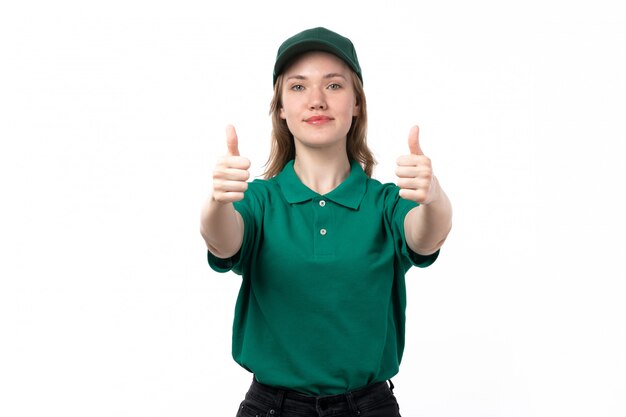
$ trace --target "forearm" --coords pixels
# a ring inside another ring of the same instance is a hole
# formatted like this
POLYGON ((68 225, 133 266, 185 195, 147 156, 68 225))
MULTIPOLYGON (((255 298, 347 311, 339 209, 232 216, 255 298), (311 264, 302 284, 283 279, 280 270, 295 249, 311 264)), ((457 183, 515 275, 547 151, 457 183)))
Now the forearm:
POLYGON ((444 244, 452 225, 452 209, 451 204, 443 189, 439 186, 438 181, 434 177, 435 194, 435 198, 427 204, 423 204, 411 210, 405 218, 404 224, 406 241, 410 249, 419 254, 424 255, 428 255, 437 251, 444 244))
POLYGON ((242 216, 234 209, 233 203, 221 203, 210 197, 205 203, 202 209, 201 216, 200 232, 206 243, 208 250, 217 257, 225 259, 233 256, 238 252, 241 247, 243 239, 243 230, 244 228, 242 216))

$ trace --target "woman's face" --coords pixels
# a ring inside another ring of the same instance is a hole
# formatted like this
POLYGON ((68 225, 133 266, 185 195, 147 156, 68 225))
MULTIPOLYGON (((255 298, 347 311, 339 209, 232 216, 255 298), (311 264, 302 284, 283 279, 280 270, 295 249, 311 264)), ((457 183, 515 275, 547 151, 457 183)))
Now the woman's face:
POLYGON ((353 117, 357 115, 358 107, 350 74, 351 69, 339 58, 331 54, 323 52, 310 52, 299 57, 283 72, 282 107, 280 111, 280 117, 285 120, 296 141, 296 147, 303 146, 314 148, 321 148, 342 146, 344 150, 347 134, 352 124, 353 117))

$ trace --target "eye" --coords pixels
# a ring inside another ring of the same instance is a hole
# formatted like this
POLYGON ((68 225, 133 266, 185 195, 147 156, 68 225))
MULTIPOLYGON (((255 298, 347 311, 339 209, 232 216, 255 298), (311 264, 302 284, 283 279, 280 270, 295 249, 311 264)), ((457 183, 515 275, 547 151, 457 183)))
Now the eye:
POLYGON ((294 91, 300 91, 304 90, 304 87, 301 85, 297 84, 290 87, 290 89, 294 91))
POLYGON ((337 90, 343 87, 339 84, 337 83, 333 83, 328 86, 328 88, 331 90, 337 90))

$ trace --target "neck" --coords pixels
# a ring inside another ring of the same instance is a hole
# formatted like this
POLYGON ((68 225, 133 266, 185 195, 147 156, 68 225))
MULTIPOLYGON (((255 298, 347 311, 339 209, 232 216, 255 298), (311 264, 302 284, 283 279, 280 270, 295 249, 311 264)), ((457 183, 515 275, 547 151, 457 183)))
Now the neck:
POLYGON ((338 186, 349 176, 350 170, 350 162, 345 151, 343 152, 333 152, 329 153, 323 152, 318 152, 314 153, 308 152, 304 152, 296 153, 296 157, 294 163, 294 171, 304 185, 321 195, 327 194, 338 186))

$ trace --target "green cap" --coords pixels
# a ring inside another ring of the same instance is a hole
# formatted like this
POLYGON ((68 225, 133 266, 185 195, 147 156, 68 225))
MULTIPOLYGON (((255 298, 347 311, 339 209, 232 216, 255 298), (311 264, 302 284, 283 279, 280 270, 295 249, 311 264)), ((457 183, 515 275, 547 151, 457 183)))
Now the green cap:
POLYGON ((357 75, 363 83, 362 75, 355 48, 351 41, 347 38, 327 29, 321 27, 306 30, 297 34, 283 42, 278 51, 273 74, 273 84, 275 84, 278 76, 281 74, 288 62, 298 55, 306 52, 315 51, 324 51, 335 55, 344 61, 357 75))

